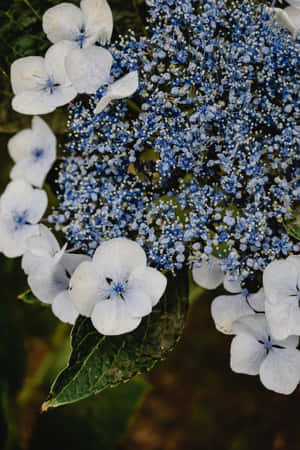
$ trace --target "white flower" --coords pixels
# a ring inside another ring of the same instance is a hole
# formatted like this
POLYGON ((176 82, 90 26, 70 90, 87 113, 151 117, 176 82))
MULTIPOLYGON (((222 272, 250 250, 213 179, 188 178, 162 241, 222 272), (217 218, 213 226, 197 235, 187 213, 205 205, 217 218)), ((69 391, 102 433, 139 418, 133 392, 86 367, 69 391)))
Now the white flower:
POLYGON ((224 295, 216 297, 213 301, 211 307, 211 313, 217 330, 225 334, 233 334, 232 326, 233 322, 247 315, 254 315, 257 313, 263 313, 265 310, 265 298, 263 289, 261 289, 255 294, 250 294, 246 296, 242 294, 232 295, 224 295))
POLYGON ((104 335, 116 335, 129 332, 137 328, 144 316, 148 315, 164 293, 167 282, 166 277, 158 271, 146 266, 146 256, 142 248, 136 243, 125 238, 118 238, 102 243, 96 251, 92 262, 83 262, 75 272, 70 283, 71 298, 81 315, 90 317, 96 329, 104 335))
POLYGON ((225 288, 229 292, 236 293, 241 292, 241 287, 239 282, 231 277, 229 274, 225 274, 221 267, 221 261, 217 258, 212 255, 208 261, 202 261, 201 266, 202 267, 198 267, 194 264, 192 271, 193 280, 200 286, 206 289, 215 289, 223 283, 225 288))
POLYGON ((54 134, 44 120, 36 116, 32 121, 32 129, 26 129, 21 131, 11 138, 8 143, 8 147, 9 153, 15 164, 10 174, 11 179, 23 179, 34 186, 41 187, 42 186, 49 171, 56 158, 56 139, 54 134))
MULTIPOLYGON (((300 12, 299 7, 291 6, 288 7, 283 9, 279 8, 274 8, 275 14, 275 19, 279 25, 288 29, 293 36, 295 38, 300 29, 300 12)), ((269 12, 271 12, 274 10, 269 8, 269 12)))
POLYGON ((39 233, 39 227, 37 224, 42 217, 47 207, 47 196, 45 191, 38 189, 34 189, 25 180, 16 180, 9 183, 0 199, 0 250, 8 257, 17 257, 22 255, 26 250, 26 239, 39 233))
POLYGON ((52 43, 67 42, 69 50, 65 60, 65 68, 67 75, 73 86, 78 93, 82 93, 93 94, 102 86, 108 83, 112 64, 112 57, 109 51, 108 51, 93 44, 99 41, 104 44, 110 41, 113 28, 113 20, 111 10, 106 0, 82 0, 80 5, 81 9, 70 3, 62 3, 47 10, 43 17, 43 29, 52 43))
POLYGON ((234 372, 252 375, 259 375, 262 383, 265 387, 278 393, 285 394, 289 394, 293 392, 299 383, 300 377, 300 353, 296 348, 298 344, 298 337, 292 336, 284 340, 277 341, 273 339, 269 331, 265 317, 258 314, 254 316, 248 316, 241 319, 233 324, 233 330, 236 335, 233 340, 231 346, 231 367, 234 372))
POLYGON ((61 249, 55 237, 47 227, 40 225, 38 235, 31 238, 26 241, 27 249, 22 260, 22 268, 28 276, 28 283, 34 295, 42 302, 51 305, 53 313, 62 321, 67 323, 74 324, 79 314, 70 298, 69 289, 69 284, 70 278, 79 264, 90 259, 88 256, 69 253, 66 252, 66 245, 61 249))
POLYGON ((273 336, 279 339, 283 339, 290 335, 300 335, 300 256, 291 256, 284 260, 273 261, 265 270, 263 276, 263 282, 266 298, 266 316, 273 336))
POLYGON ((137 71, 133 71, 126 75, 121 78, 109 86, 105 94, 97 105, 94 111, 97 114, 104 110, 113 100, 121 99, 129 97, 135 93, 139 86, 139 79, 137 71))
POLYGON ((46 114, 52 112, 58 107, 66 104, 76 97, 77 93, 67 76, 65 69, 65 57, 76 44, 66 41, 62 41, 50 47, 46 53, 44 58, 37 56, 30 56, 18 59, 11 65, 11 82, 13 91, 15 95, 12 101, 12 108, 16 111, 23 114, 46 114))
POLYGON ((103 45, 110 41, 113 28, 113 19, 110 7, 106 0, 82 0, 80 4, 80 8, 70 3, 62 3, 47 10, 43 17, 43 29, 51 43, 56 43, 60 41, 67 40, 74 42, 80 48, 85 48, 99 41, 103 45))

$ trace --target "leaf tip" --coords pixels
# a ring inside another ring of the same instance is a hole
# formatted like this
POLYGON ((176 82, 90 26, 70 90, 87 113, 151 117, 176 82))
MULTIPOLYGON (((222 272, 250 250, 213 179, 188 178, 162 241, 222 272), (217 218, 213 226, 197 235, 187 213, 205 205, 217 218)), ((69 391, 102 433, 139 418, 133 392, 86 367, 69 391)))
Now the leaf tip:
POLYGON ((49 398, 43 402, 41 406, 40 411, 41 414, 47 412, 48 410, 53 408, 57 406, 57 405, 54 404, 52 398, 51 400, 51 396, 49 396, 49 398))

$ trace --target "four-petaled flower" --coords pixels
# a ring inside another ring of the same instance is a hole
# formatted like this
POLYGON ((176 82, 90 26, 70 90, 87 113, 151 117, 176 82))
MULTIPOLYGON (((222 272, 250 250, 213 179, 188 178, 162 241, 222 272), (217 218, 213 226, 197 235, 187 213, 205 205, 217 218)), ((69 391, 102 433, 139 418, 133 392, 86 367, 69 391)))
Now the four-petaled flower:
POLYGON ((252 375, 259 375, 261 381, 265 387, 278 393, 285 394, 289 394, 293 392, 299 383, 300 377, 300 353, 296 348, 299 340, 297 336, 291 336, 284 340, 275 340, 270 333, 266 319, 263 315, 249 315, 233 323, 233 331, 236 335, 233 340, 231 346, 231 367, 234 372, 252 375))
POLYGON ((65 40, 72 41, 80 48, 85 48, 94 44, 99 41, 103 45, 110 41, 113 28, 113 19, 111 10, 106 0, 82 0, 80 4, 80 8, 71 3, 62 3, 47 10, 43 17, 43 29, 51 43, 56 43, 65 40))
POLYGON ((29 56, 15 60, 11 67, 11 84, 15 96, 12 101, 12 108, 16 111, 23 114, 46 114, 55 110, 58 106, 62 106, 68 103, 77 96, 77 92, 67 76, 65 69, 65 58, 72 48, 73 44, 67 41, 62 41, 50 47, 46 53, 44 58, 39 56, 29 56))
POLYGON ((165 276, 155 269, 146 266, 146 256, 142 248, 136 243, 125 238, 116 238, 102 243, 96 251, 92 262, 84 262, 78 267, 70 281, 70 289, 72 301, 80 313, 85 316, 90 317, 96 329, 104 335, 117 335, 129 332, 137 328, 143 317, 149 314, 160 299, 166 288, 167 280, 165 276))
POLYGON ((56 158, 56 138, 52 131, 43 119, 37 116, 32 119, 32 129, 26 129, 19 132, 9 140, 8 145, 9 153, 15 164, 10 173, 11 179, 23 179, 34 186, 41 188, 49 171, 56 158))
POLYGON ((46 210, 48 202, 46 192, 39 189, 35 189, 24 180, 16 180, 9 183, 0 199, 0 250, 8 257, 17 257, 23 255, 26 250, 26 239, 39 233, 39 227, 38 223, 46 210))

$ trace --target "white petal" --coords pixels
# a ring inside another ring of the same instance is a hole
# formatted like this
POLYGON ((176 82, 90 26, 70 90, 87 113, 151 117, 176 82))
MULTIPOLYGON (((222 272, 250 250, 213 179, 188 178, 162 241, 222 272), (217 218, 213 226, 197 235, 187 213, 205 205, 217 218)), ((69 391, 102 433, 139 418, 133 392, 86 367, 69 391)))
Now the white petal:
POLYGON ((246 299, 242 294, 230 296, 224 295, 218 297, 213 300, 211 307, 211 313, 217 329, 221 332, 225 334, 232 334, 232 323, 243 316, 255 314, 253 310, 249 306, 246 299))
POLYGON ((147 315, 151 313, 152 309, 152 302, 150 297, 142 290, 137 290, 129 289, 124 295, 125 303, 129 314, 133 317, 142 317, 147 315))
POLYGON ((282 300, 291 295, 297 295, 297 286, 299 279, 299 275, 298 266, 291 260, 276 260, 271 263, 265 270, 263 276, 263 284, 267 303, 268 302, 274 304, 280 304, 282 300))
POLYGON ((90 45, 95 43, 96 41, 100 41, 101 45, 104 45, 110 41, 112 35, 113 27, 113 18, 110 6, 106 0, 82 0, 80 5, 82 10, 85 17, 85 21, 87 34, 86 45, 90 45))
POLYGON ((291 6, 284 9, 276 8, 275 7, 276 16, 276 20, 278 24, 288 29, 293 35, 294 36, 296 35, 300 28, 300 10, 291 6))
POLYGON ((91 261, 91 259, 89 256, 80 254, 64 253, 64 254, 61 259, 61 263, 65 268, 70 275, 74 275, 73 274, 79 265, 83 262, 87 261, 91 261))
POLYGON ((264 289, 262 288, 256 293, 248 295, 248 302, 251 308, 257 313, 261 313, 265 311, 265 296, 264 289))
POLYGON ((295 348, 298 346, 299 342, 299 336, 290 336, 285 339, 281 340, 277 340, 272 337, 272 345, 277 345, 281 347, 286 347, 295 348))
POLYGON ((63 322, 68 323, 73 325, 79 315, 78 311, 76 309, 71 301, 69 292, 66 289, 56 296, 52 304, 52 310, 55 316, 59 318, 63 322))
POLYGON ((0 217, 0 251, 3 252, 5 256, 12 258, 22 256, 26 250, 26 240, 30 237, 35 235, 39 233, 38 225, 25 225, 20 228, 15 228, 7 217, 0 217))
POLYGON ((26 222, 28 223, 36 224, 42 217, 47 207, 47 195, 45 191, 38 189, 34 189, 26 182, 22 180, 17 180, 9 183, 1 197, 0 204, 0 214, 10 216, 20 212, 26 212, 26 222))
POLYGON ((288 3, 295 8, 300 8, 300 0, 287 0, 288 3))
POLYGON ((28 278, 28 283, 33 293, 40 301, 45 303, 52 304, 57 295, 64 291, 68 289, 69 285, 69 280, 64 269, 59 263, 54 266, 50 266, 46 265, 40 266, 36 273, 30 274, 28 278))
POLYGON ((16 162, 22 160, 27 157, 30 150, 32 148, 35 146, 35 142, 34 135, 31 129, 24 129, 12 137, 8 142, 8 149, 10 157, 16 162))
POLYGON ((154 306, 158 303, 165 291, 167 284, 167 279, 162 273, 155 269, 150 267, 145 267, 141 266, 143 267, 139 267, 132 272, 128 281, 129 288, 144 291, 150 297, 152 302, 152 306, 154 306))
POLYGON ((73 86, 57 86, 53 92, 54 93, 50 93, 46 90, 32 91, 25 91, 18 95, 13 98, 12 103, 12 108, 17 112, 24 114, 32 115, 41 114, 47 114, 54 111, 57 107, 62 106, 70 102, 76 97, 77 93, 73 86))
POLYGON ((93 46, 81 49, 72 50, 66 57, 65 65, 67 74, 77 92, 90 94, 94 93, 102 86, 108 82, 113 59, 110 53, 104 49, 96 46, 93 46))
POLYGON ((50 164, 46 163, 46 161, 38 163, 34 163, 28 158, 27 158, 15 164, 10 173, 10 177, 12 180, 23 179, 32 185, 38 187, 42 187, 44 183, 48 173, 51 167, 52 163, 50 164))
POLYGON ((140 267, 145 268, 146 264, 146 256, 141 246, 137 244, 137 243, 126 238, 116 238, 103 242, 96 251, 93 259, 96 267, 102 272, 104 277, 109 277, 116 281, 127 281, 129 276, 136 268, 140 267))
POLYGON ((50 148, 56 149, 56 138, 53 132, 46 122, 38 116, 34 116, 32 122, 32 131, 34 136, 36 140, 34 143, 36 144, 36 142, 41 143, 50 148))
POLYGON ((242 289, 241 290, 241 286, 240 282, 232 278, 232 276, 227 273, 224 277, 223 285, 224 285, 225 290, 231 293, 240 293, 242 289))
POLYGON ((286 296, 288 297, 282 298, 282 302, 278 304, 273 304, 266 301, 266 315, 272 336, 277 339, 281 340, 286 338, 291 335, 300 335, 300 313, 299 302, 298 297, 294 296, 286 296))
POLYGON ((68 78, 65 68, 65 61, 68 54, 72 51, 78 48, 74 42, 68 41, 61 41, 56 44, 52 45, 47 51, 45 55, 45 63, 47 72, 51 80, 63 86, 66 85, 70 86, 72 84, 68 78))
POLYGON ((267 322, 263 314, 254 314, 256 315, 251 315, 243 317, 233 323, 232 328, 234 334, 245 334, 251 336, 257 340, 261 340, 266 343, 270 334, 267 322))
POLYGON ((59 245, 55 237, 51 231, 45 226, 40 224, 39 227, 39 234, 30 238, 26 240, 26 251, 22 259, 22 268, 26 274, 33 273, 37 270, 41 262, 45 260, 45 258, 50 260, 60 250, 59 245))
POLYGON ((131 96, 135 93, 139 86, 139 82, 138 71, 133 71, 135 72, 131 72, 109 86, 105 94, 97 105, 94 111, 95 114, 99 113, 104 110, 109 103, 113 100, 126 98, 131 96))
MULTIPOLYGON (((295 265, 296 265, 299 275, 300 273, 300 255, 290 255, 287 259, 287 261, 291 262, 295 265)), ((300 274, 299 277, 300 279, 300 274)))
POLYGON ((95 269, 93 262, 83 262, 78 266, 73 275, 70 281, 70 291, 71 299, 76 308, 81 314, 89 318, 97 301, 101 300, 101 280, 98 274, 95 269))
POLYGON ((11 81, 12 89, 15 95, 17 95, 25 91, 37 89, 42 83, 43 85, 48 78, 45 66, 45 62, 43 57, 31 56, 18 59, 12 63, 11 68, 11 81))
POLYGON ((141 318, 135 318, 129 315, 125 304, 122 300, 118 298, 118 299, 107 300, 101 301, 96 305, 92 313, 91 318, 92 322, 94 326, 101 334, 106 335, 118 335, 130 332, 137 328, 141 322, 141 318))
POLYGON ((259 373, 260 367, 262 363, 266 356, 266 351, 263 345, 258 342, 255 338, 249 335, 240 334, 242 335, 235 336, 232 342, 231 347, 231 353, 230 364, 231 368, 234 372, 247 374, 252 375, 256 375, 259 373))
POLYGON ((56 43, 63 40, 75 40, 78 36, 80 34, 80 30, 83 29, 84 24, 84 20, 82 12, 78 7, 70 3, 62 3, 47 10, 43 16, 43 29, 46 34, 48 38, 51 42, 56 43))
POLYGON ((220 262, 216 257, 211 257, 209 262, 202 262, 202 267, 198 268, 194 266, 192 271, 192 275, 195 283, 202 287, 206 289, 214 289, 218 287, 223 281, 224 277, 224 273, 220 266, 220 262))
POLYGON ((260 369, 260 378, 265 387, 278 393, 289 395, 296 389, 300 379, 300 353, 298 350, 291 348, 281 349, 273 348, 268 354, 260 369))

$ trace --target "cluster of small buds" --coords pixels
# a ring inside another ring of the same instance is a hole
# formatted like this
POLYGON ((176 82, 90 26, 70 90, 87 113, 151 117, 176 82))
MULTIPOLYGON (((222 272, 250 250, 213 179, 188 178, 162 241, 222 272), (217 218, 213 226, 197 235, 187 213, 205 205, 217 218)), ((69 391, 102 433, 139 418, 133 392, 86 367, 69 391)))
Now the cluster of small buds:
POLYGON ((149 10, 148 37, 136 38, 131 31, 109 47, 114 59, 111 75, 115 79, 137 69, 140 75, 140 88, 130 101, 115 101, 102 113, 94 115, 93 106, 103 94, 103 88, 90 98, 88 104, 76 103, 70 110, 69 122, 70 138, 67 147, 67 159, 61 170, 59 179, 61 204, 58 211, 51 217, 67 235, 70 240, 92 254, 96 245, 109 238, 124 235, 137 240, 143 247, 151 263, 161 269, 175 271, 183 266, 213 254, 222 259, 224 270, 233 274, 242 281, 264 267, 274 259, 293 252, 295 241, 285 233, 284 223, 291 218, 295 203, 299 198, 299 166, 300 43, 274 21, 273 12, 262 5, 255 5, 248 1, 235 5, 207 0, 201 3, 190 0, 148 0, 149 10))

